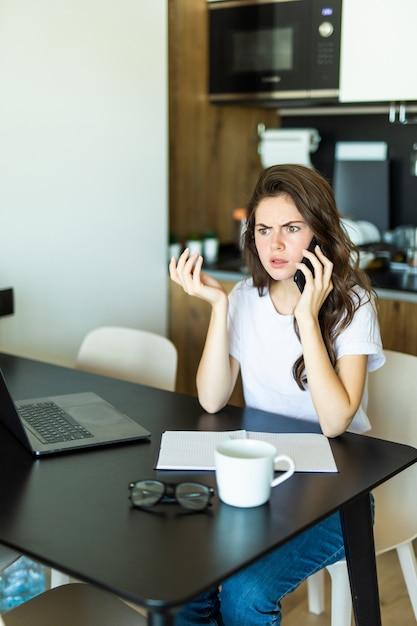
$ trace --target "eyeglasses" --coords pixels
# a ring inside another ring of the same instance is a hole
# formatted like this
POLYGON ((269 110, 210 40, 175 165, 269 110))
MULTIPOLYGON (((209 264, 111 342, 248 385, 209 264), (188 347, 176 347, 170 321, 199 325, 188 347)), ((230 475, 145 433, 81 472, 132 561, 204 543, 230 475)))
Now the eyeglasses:
POLYGON ((134 507, 146 509, 152 507, 161 502, 177 502, 183 507, 189 510, 197 511, 201 511, 211 505, 210 500, 215 494, 214 489, 206 485, 194 482, 168 483, 156 480, 141 480, 129 484, 129 488, 130 492, 129 497, 134 507))

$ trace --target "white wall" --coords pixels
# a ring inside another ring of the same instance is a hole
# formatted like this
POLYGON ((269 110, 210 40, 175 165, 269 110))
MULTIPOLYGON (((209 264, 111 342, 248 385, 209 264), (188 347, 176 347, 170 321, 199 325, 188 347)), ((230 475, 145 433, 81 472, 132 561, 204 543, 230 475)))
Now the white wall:
POLYGON ((167 107, 167 0, 0 0, 0 288, 12 286, 15 291, 15 316, 0 319, 0 350, 58 363, 72 364, 83 336, 92 328, 104 324, 117 324, 167 332, 167 222, 168 218, 167 107))

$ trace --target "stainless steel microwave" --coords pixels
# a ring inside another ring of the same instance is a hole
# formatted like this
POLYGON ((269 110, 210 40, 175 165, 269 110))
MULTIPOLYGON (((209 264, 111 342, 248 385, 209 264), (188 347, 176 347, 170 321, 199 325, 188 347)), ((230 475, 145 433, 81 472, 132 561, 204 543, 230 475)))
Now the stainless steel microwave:
POLYGON ((254 103, 279 106, 284 103, 303 104, 307 102, 337 102, 339 89, 339 77, 342 0, 208 0, 209 28, 209 94, 211 102, 222 103, 254 103))

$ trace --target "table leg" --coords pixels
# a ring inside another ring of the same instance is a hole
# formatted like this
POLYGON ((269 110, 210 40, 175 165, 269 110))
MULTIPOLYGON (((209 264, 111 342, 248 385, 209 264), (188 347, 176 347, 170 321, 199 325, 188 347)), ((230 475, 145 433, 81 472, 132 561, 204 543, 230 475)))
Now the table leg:
POLYGON ((148 626, 174 626, 174 616, 170 613, 156 613, 149 611, 147 621, 148 626))
POLYGON ((353 608, 356 626, 381 626, 381 619, 375 555, 371 506, 369 493, 356 500, 341 509, 341 518, 344 537, 346 557, 348 568, 351 588, 353 608))

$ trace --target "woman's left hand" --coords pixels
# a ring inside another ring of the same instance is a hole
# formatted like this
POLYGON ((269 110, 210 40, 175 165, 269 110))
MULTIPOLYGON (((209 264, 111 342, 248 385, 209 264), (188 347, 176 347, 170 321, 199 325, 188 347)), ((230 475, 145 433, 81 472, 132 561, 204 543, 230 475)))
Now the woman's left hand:
POLYGON ((326 299, 333 289, 332 277, 333 263, 324 255, 319 246, 316 246, 314 253, 303 249, 303 254, 311 263, 314 269, 314 276, 308 267, 303 263, 296 264, 296 267, 302 271, 306 280, 304 289, 294 311, 294 314, 299 324, 302 318, 311 317, 318 318, 319 311, 326 299))

